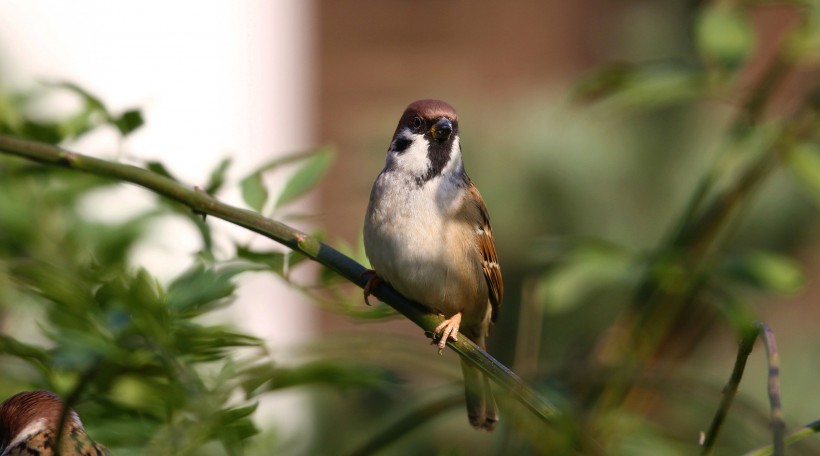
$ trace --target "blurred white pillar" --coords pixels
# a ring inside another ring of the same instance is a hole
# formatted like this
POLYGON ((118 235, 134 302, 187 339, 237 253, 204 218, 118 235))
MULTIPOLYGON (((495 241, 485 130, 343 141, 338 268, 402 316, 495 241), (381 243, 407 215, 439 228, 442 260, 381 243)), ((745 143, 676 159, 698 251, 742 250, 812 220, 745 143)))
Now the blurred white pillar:
MULTIPOLYGON (((251 169, 277 155, 310 147, 313 135, 312 2, 300 0, 269 0, 217 1, 179 0, 168 2, 121 0, 111 2, 95 0, 3 0, 0 4, 0 61, 7 88, 31 88, 37 80, 69 80, 97 95, 114 111, 140 106, 147 124, 121 146, 126 156, 160 160, 182 180, 192 185, 205 183, 209 173, 224 156, 231 155, 234 164, 230 176, 234 184, 251 169)), ((312 333, 311 307, 274 277, 257 275, 241 284, 239 302, 232 307, 233 317, 242 327, 268 340, 275 356, 312 333)), ((135 261, 161 277, 172 277, 188 264, 198 245, 197 235, 184 223, 169 220, 156 227, 151 244, 135 254, 135 261)), ((150 200, 144 190, 134 188, 95 204, 95 210, 111 216, 133 214, 133 209, 150 200)), ((76 150, 110 157, 120 146, 113 130, 96 133, 70 146, 76 150)), ((269 249, 271 245, 255 236, 210 219, 210 223, 232 239, 252 240, 253 245, 269 249)), ((57 100, 49 109, 64 110, 71 100, 57 100)), ((231 203, 239 204, 238 191, 222 196, 231 203)), ((284 413, 295 426, 293 409, 284 413)))

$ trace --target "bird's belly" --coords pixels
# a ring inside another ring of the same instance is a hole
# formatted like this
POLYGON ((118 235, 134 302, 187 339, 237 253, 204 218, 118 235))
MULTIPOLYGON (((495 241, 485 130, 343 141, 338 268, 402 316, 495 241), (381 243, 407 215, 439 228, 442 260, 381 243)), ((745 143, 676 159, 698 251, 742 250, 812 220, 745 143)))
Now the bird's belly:
POLYGON ((467 249, 462 246, 452 249, 453 243, 465 242, 456 235, 457 227, 452 224, 431 222, 415 217, 396 217, 388 222, 382 221, 377 229, 366 230, 365 243, 369 259, 373 267, 378 274, 406 297, 423 305, 431 310, 448 316, 474 308, 474 304, 479 298, 477 289, 483 284, 483 277, 476 277, 472 259, 467 257, 467 249), (454 256, 450 252, 463 252, 454 256))

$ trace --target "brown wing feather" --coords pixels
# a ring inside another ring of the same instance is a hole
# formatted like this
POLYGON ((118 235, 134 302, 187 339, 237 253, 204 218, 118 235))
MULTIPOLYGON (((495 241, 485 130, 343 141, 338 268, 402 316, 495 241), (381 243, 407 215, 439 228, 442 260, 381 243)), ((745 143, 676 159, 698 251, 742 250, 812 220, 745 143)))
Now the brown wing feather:
POLYGON ((479 249, 482 255, 482 262, 485 279, 487 280, 489 291, 489 297, 492 308, 492 312, 491 317, 492 321, 496 321, 499 307, 503 298, 503 283, 500 266, 498 262, 496 250, 494 242, 487 208, 478 190, 469 178, 467 178, 468 188, 471 197, 470 200, 476 202, 476 206, 478 210, 477 219, 478 226, 477 232, 479 249))

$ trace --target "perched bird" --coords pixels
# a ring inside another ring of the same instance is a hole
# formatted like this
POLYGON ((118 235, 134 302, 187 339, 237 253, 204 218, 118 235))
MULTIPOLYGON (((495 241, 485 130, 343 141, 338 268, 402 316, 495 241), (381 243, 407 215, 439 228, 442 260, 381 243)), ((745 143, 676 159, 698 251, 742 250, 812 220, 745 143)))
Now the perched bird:
MULTIPOLYGON (((420 100, 409 105, 400 119, 387 153, 386 164, 373 185, 364 224, 364 246, 375 273, 365 288, 365 299, 378 281, 384 280, 406 297, 443 316, 445 320, 434 332, 441 336, 438 345, 440 352, 449 338, 456 340, 459 331, 484 349, 490 326, 496 319, 503 294, 503 285, 487 209, 479 191, 465 172, 462 162, 457 114, 449 104, 438 100, 420 100)), ((465 382, 467 411, 470 424, 479 429, 493 430, 499 417, 488 379, 479 369, 462 359, 461 364, 465 382)))
MULTIPOLYGON (((5 401, 0 407, 0 456, 50 456, 56 454, 57 432, 64 406, 56 395, 48 391, 32 391, 18 393, 5 401)), ((96 456, 111 455, 106 448, 94 442, 87 434, 77 414, 69 409, 66 413, 59 454, 63 456, 96 456)))

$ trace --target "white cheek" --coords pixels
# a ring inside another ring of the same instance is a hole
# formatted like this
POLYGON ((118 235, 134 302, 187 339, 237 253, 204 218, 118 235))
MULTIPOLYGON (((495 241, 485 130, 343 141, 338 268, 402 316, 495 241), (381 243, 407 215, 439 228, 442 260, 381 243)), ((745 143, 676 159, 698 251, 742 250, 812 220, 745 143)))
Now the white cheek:
POLYGON ((27 440, 31 436, 48 428, 47 425, 47 420, 44 418, 40 418, 31 422, 24 428, 15 436, 14 440, 9 443, 5 448, 12 448, 17 445, 27 440))
POLYGON ((459 137, 457 135, 453 141, 450 154, 449 160, 444 168, 442 172, 443 175, 449 175, 458 167, 462 166, 461 152, 460 145, 459 137))
POLYGON ((388 154, 388 163, 390 168, 397 172, 404 173, 414 176, 420 176, 426 173, 430 165, 430 161, 428 157, 428 152, 429 144, 423 135, 409 133, 409 131, 404 131, 402 137, 410 140, 411 144, 403 152, 396 152, 391 148, 388 154))

